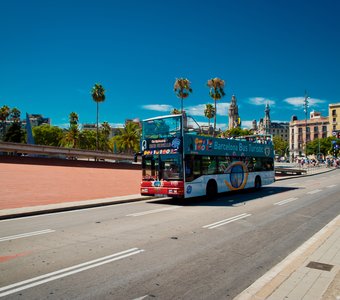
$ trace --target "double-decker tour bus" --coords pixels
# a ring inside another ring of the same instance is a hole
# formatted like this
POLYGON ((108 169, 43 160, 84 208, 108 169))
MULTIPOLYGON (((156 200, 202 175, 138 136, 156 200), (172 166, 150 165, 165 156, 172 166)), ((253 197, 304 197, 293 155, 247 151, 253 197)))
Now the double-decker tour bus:
POLYGON ((171 197, 187 198, 191 197, 204 196, 212 197, 219 193, 250 188, 258 189, 263 185, 274 183, 274 152, 271 137, 267 135, 242 137, 233 139, 223 138, 216 138, 200 135, 200 130, 194 129, 188 125, 188 118, 185 114, 164 116, 147 119, 142 122, 142 137, 141 142, 142 166, 141 195, 165 195, 171 197))

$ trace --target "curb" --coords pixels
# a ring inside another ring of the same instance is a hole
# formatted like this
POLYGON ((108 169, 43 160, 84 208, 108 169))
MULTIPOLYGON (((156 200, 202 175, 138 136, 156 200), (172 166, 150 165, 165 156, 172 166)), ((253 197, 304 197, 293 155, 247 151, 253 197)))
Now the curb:
POLYGON ((47 214, 51 213, 71 211, 73 210, 91 208, 105 206, 127 203, 134 202, 143 201, 152 199, 156 198, 152 196, 128 195, 128 196, 117 197, 102 199, 98 199, 82 201, 68 202, 38 206, 19 208, 12 209, 0 210, 0 220, 12 219, 17 218, 30 216, 47 214))

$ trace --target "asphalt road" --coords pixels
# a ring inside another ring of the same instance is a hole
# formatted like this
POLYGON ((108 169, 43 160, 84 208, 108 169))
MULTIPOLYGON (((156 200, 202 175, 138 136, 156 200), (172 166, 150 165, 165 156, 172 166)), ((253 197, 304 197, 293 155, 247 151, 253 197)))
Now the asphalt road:
POLYGON ((339 194, 340 190, 339 178, 340 170, 308 177, 279 181, 256 192, 246 192, 224 195, 213 201, 207 201, 203 198, 185 202, 165 200, 139 202, 9 220, 0 221, 0 296, 9 299, 213 299, 232 299, 297 248, 339 214, 340 210, 339 194))

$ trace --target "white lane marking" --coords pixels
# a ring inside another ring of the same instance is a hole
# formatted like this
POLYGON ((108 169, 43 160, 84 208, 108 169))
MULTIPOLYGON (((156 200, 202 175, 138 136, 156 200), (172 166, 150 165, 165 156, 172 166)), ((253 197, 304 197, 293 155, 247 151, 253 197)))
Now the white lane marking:
POLYGON ((226 219, 220 221, 207 225, 206 225, 201 228, 206 228, 211 229, 227 224, 241 219, 245 218, 252 215, 244 212, 243 214, 226 219))
POLYGON ((0 242, 11 240, 22 238, 34 236, 44 234, 55 232, 56 231, 51 229, 47 229, 39 231, 31 232, 15 235, 4 237, 0 238, 0 242))
POLYGON ((132 299, 135 300, 140 300, 144 299, 150 295, 146 295, 138 298, 132 299))
POLYGON ((134 216, 132 217, 142 216, 144 215, 156 213, 165 211, 172 210, 182 207, 183 206, 177 206, 173 207, 170 207, 158 209, 152 210, 136 213, 125 215, 128 216, 134 216))
POLYGON ((293 201, 298 200, 298 198, 289 198, 285 200, 284 200, 274 203, 274 205, 283 205, 293 201))
POLYGON ((309 192, 306 193, 309 194, 313 194, 321 192, 323 190, 317 189, 309 192))
POLYGON ((0 288, 0 297, 3 297, 26 289, 46 283, 55 280, 71 275, 99 266, 118 260, 140 253, 144 251, 144 250, 136 248, 133 248, 117 253, 97 259, 66 268, 53 272, 26 280, 6 286, 0 288))
POLYGON ((327 186, 327 188, 332 188, 337 186, 338 185, 335 184, 327 186))

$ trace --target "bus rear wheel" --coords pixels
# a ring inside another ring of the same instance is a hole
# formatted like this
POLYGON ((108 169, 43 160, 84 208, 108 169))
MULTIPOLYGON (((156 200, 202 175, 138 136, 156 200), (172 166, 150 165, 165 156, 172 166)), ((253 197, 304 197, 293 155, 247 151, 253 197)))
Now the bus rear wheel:
POLYGON ((260 176, 256 176, 255 181, 255 182, 254 186, 255 190, 260 190, 262 185, 261 178, 260 176))
POLYGON ((217 189, 217 185, 215 180, 209 180, 207 184, 206 190, 206 194, 207 198, 211 199, 215 197, 216 196, 218 191, 217 189))

